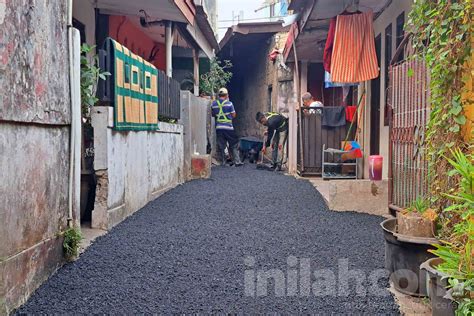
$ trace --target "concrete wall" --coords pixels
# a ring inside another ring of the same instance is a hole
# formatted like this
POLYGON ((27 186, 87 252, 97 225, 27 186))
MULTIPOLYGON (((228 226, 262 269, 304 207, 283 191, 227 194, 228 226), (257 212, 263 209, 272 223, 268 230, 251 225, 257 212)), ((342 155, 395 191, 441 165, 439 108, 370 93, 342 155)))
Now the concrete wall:
MULTIPOLYGON (((381 73, 380 71, 381 81, 380 108, 380 155, 384 156, 383 175, 384 178, 388 178, 389 162, 389 127, 384 125, 385 108, 386 92, 384 88, 386 83, 385 63, 390 61, 385 61, 385 52, 386 48, 385 37, 385 29, 391 22, 393 35, 392 40, 392 57, 396 50, 396 42, 395 37, 396 33, 396 18, 403 12, 405 12, 405 20, 406 22, 414 0, 398 0, 392 2, 390 6, 374 21, 374 28, 375 36, 381 35, 382 40, 381 55, 381 59, 380 63, 381 67, 381 73)), ((370 81, 365 84, 367 93, 366 96, 366 107, 364 119, 364 158, 366 162, 364 169, 364 179, 369 177, 368 163, 367 163, 370 151, 370 117, 371 113, 370 106, 371 95, 370 81)))
POLYGON ((85 25, 85 42, 89 45, 96 45, 95 32, 96 28, 95 17, 95 10, 92 1, 86 0, 73 0, 73 17, 80 22, 85 25))
POLYGON ((184 144, 183 127, 178 124, 159 123, 159 131, 139 131, 119 132, 113 130, 113 107, 95 107, 92 112, 92 124, 94 128, 95 154, 94 168, 97 176, 97 185, 95 206, 92 215, 92 226, 96 228, 109 229, 169 189, 184 182, 184 144))
POLYGON ((67 226, 68 200, 70 108, 66 11, 66 1, 40 1, 20 0, 10 1, 0 0, 0 179, 0 292, 0 314, 5 314, 25 301, 30 294, 62 263, 62 240, 58 235, 67 226))
MULTIPOLYGON (((249 136, 262 137, 265 128, 255 120, 255 115, 258 111, 265 112, 277 109, 280 112, 288 112, 287 107, 288 95, 283 95, 279 94, 279 89, 282 84, 284 90, 287 90, 288 82, 281 84, 278 79, 282 76, 278 69, 278 62, 271 62, 267 55, 272 51, 274 47, 280 45, 282 34, 270 35, 262 35, 262 39, 252 45, 249 49, 252 53, 251 57, 243 59, 237 55, 232 61, 234 62, 233 77, 229 85, 230 99, 234 104, 235 109, 237 113, 237 117, 234 121, 234 126, 239 137, 249 136), (270 85, 272 88, 272 92, 270 96, 269 89, 270 85)), ((291 73, 287 73, 285 77, 291 77, 291 73)))
POLYGON ((191 177, 191 156, 196 153, 199 155, 205 155, 207 148, 207 142, 208 124, 210 124, 210 100, 197 97, 188 91, 181 91, 181 117, 180 124, 182 124, 184 129, 184 171, 185 179, 189 180, 191 177))

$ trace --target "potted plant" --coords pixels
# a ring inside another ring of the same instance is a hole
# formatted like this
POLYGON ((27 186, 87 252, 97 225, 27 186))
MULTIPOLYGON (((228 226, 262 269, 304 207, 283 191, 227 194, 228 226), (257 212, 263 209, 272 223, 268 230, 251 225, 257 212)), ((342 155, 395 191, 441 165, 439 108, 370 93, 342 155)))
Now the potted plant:
POLYGON ((460 187, 453 192, 445 195, 452 201, 451 205, 445 210, 448 220, 442 224, 447 231, 447 238, 440 245, 435 245, 436 249, 430 251, 438 257, 427 261, 420 267, 429 274, 429 294, 432 307, 433 315, 474 315, 474 163, 474 155, 465 155, 458 149, 453 152, 454 159, 447 159, 454 169, 449 173, 450 177, 458 177, 460 187))
POLYGON ((429 201, 420 197, 408 208, 398 213, 396 218, 391 218, 386 220, 381 223, 385 239, 385 267, 391 274, 390 279, 396 289, 405 294, 416 296, 427 296, 426 281, 426 274, 419 271, 420 265, 427 260, 435 256, 428 251, 435 249, 433 245, 439 241, 435 238, 436 232, 436 225, 437 215, 435 211, 429 207, 429 201))
POLYGON ((436 211, 430 208, 428 200, 421 198, 417 198, 409 208, 397 213, 397 217, 398 233, 401 234, 416 237, 422 237, 431 238, 435 237, 436 223, 437 215, 436 211))

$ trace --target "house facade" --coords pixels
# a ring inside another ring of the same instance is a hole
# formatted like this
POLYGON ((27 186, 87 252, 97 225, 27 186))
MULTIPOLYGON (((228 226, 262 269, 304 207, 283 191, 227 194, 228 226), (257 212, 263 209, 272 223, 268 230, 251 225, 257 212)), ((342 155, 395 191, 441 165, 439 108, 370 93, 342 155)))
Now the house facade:
POLYGON ((0 1, 0 80, 3 88, 0 92, 0 172, 2 179, 0 186, 0 219, 0 314, 7 314, 26 301, 30 294, 58 268, 65 262, 62 245, 64 232, 70 228, 95 228, 108 230, 163 192, 189 179, 192 142, 197 143, 197 155, 206 155, 207 103, 186 91, 180 91, 180 85, 173 77, 173 53, 177 46, 190 53, 195 86, 199 87, 199 58, 211 59, 218 46, 211 27, 200 4, 182 0, 171 1, 140 1, 140 5, 121 0, 105 1, 38 1, 33 7, 29 1, 0 1), (132 66, 124 69, 120 76, 130 78, 129 92, 123 82, 118 84, 119 68, 107 79, 116 89, 113 96, 103 94, 99 88, 99 104, 91 108, 88 116, 81 112, 81 43, 96 45, 95 52, 100 58, 99 65, 104 68, 103 60, 113 60, 103 54, 104 43, 113 39, 132 66), (119 93, 128 93, 133 100, 117 103, 119 93), (94 187, 83 179, 94 179, 94 187), (164 115, 168 122, 158 121, 164 115), (119 126, 136 126, 127 129, 119 126), (125 115, 119 120, 119 112, 125 115))
MULTIPOLYGON (((361 100, 361 116, 358 122, 357 138, 363 150, 364 157, 359 162, 359 174, 365 178, 369 178, 369 168, 368 159, 370 155, 380 155, 384 157, 383 178, 387 180, 389 172, 389 155, 388 96, 388 71, 392 57, 404 36, 404 25, 413 2, 409 0, 403 0, 396 3, 389 1, 360 1, 357 10, 364 11, 372 11, 374 15, 373 28, 374 28, 376 52, 380 71, 377 78, 359 84, 351 89, 352 99, 350 103, 355 106, 361 100)), ((322 68, 324 48, 329 28, 329 19, 344 11, 345 7, 342 1, 333 3, 295 0, 291 2, 290 8, 300 15, 300 20, 293 26, 289 40, 285 49, 285 57, 287 62, 294 63, 295 55, 299 62, 298 85, 301 92, 310 91, 318 99, 325 99, 326 103, 336 106, 340 105, 342 89, 331 92, 327 89, 318 88, 324 81, 324 72, 322 68), (296 55, 292 49, 296 48, 296 55), (324 90, 324 94, 319 93, 324 90)), ((295 163, 293 159, 292 165, 295 170, 295 163)))

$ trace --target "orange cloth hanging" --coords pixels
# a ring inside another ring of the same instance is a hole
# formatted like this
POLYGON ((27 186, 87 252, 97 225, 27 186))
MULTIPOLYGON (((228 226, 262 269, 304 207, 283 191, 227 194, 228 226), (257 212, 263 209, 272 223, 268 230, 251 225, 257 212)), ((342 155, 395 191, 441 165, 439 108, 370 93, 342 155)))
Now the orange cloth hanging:
POLYGON ((331 78, 333 82, 344 83, 351 83, 367 81, 375 78, 379 76, 379 68, 376 54, 374 37, 373 22, 373 12, 370 11, 365 13, 350 15, 339 15, 337 19, 334 44, 331 61, 331 78))

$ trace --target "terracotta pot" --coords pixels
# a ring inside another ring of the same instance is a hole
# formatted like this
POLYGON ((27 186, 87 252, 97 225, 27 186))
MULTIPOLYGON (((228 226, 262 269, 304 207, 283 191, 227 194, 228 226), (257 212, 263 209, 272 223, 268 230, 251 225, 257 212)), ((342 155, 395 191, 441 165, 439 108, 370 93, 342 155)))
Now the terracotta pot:
POLYGON ((397 223, 398 227, 397 232, 401 234, 416 237, 434 238, 435 225, 434 221, 427 219, 415 212, 397 212, 397 223))

